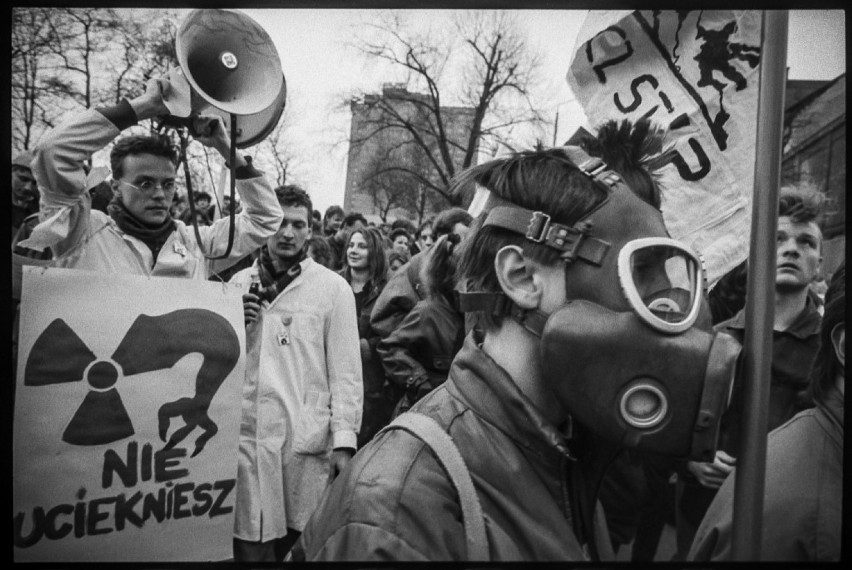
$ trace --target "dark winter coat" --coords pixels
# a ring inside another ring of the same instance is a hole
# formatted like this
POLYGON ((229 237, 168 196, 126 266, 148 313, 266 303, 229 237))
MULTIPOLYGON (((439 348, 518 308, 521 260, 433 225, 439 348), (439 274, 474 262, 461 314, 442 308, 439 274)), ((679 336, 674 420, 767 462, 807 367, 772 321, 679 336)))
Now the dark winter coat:
MULTIPOLYGON (((808 562, 840 560, 843 487, 843 396, 836 390, 832 390, 825 403, 818 403, 816 408, 801 412, 769 435, 767 448, 761 555, 761 561, 808 562)), ((693 561, 727 561, 731 556, 733 500, 736 476, 734 471, 727 478, 710 507, 697 533, 688 560, 693 561)))
POLYGON ((446 381, 453 358, 463 344, 465 331, 464 317, 443 295, 435 294, 421 301, 405 316, 399 326, 387 337, 379 342, 377 349, 387 379, 403 397, 399 412, 404 411, 425 395, 446 381))
POLYGON ((377 300, 370 318, 370 323, 374 334, 381 338, 385 338, 398 327, 402 320, 412 309, 417 303, 427 296, 420 275, 423 265, 427 262, 428 250, 415 256, 392 276, 377 300))
MULTIPOLYGON (((469 470, 483 511, 491 561, 588 560, 587 551, 578 538, 580 518, 572 492, 571 474, 577 462, 572 459, 566 437, 537 410, 503 369, 478 346, 473 334, 469 335, 453 363, 448 380, 416 404, 413 410, 434 418, 451 436, 469 470)), ((416 561, 465 560, 466 544, 458 496, 450 480, 432 452, 420 440, 401 429, 383 433, 359 452, 334 482, 308 524, 294 550, 295 561, 416 561)), ((595 534, 606 541, 605 530, 595 534)))
POLYGON ((380 339, 374 335, 370 326, 370 314, 379 296, 386 285, 384 278, 375 284, 369 283, 362 294, 356 295, 356 303, 359 337, 361 348, 361 356, 364 393, 364 404, 361 428, 358 435, 358 447, 360 448, 372 438, 379 429, 388 423, 396 400, 387 391, 385 385, 385 377, 380 358, 377 352, 377 346, 380 339))

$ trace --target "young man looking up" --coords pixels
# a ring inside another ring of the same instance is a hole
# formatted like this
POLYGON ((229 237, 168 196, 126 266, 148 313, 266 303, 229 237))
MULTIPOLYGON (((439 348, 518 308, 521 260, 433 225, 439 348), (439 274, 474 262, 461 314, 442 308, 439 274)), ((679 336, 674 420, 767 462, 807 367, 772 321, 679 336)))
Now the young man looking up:
MULTIPOLYGON (((819 348, 820 315, 815 302, 809 294, 809 286, 820 274, 822 234, 817 221, 821 213, 823 196, 817 192, 791 187, 785 187, 780 190, 776 248, 775 299, 768 423, 768 431, 777 428, 798 412, 813 405, 807 394, 811 366, 819 348)), ((730 406, 722 419, 718 453, 713 462, 689 461, 678 483, 677 535, 678 559, 686 556, 697 528, 719 488, 733 470, 739 453, 740 432, 743 421, 741 378, 735 382, 730 406)), ((742 343, 745 337, 745 307, 732 318, 717 325, 717 330, 725 331, 742 343)))
MULTIPOLYGON (((843 495, 845 356, 845 262, 833 274, 825 297, 826 304, 820 331, 821 342, 811 375, 811 386, 815 407, 801 412, 769 434, 767 443, 760 561, 781 562, 838 562, 843 550, 843 495)), ((727 561, 732 559, 733 523, 733 507, 736 477, 729 475, 717 494, 700 526, 688 557, 690 562, 727 561)))
POLYGON ((304 189, 287 185, 276 192, 284 214, 279 231, 268 239, 253 266, 236 274, 231 281, 243 287, 246 324, 247 365, 243 396, 234 539, 234 556, 236 561, 281 562, 299 535, 330 481, 345 467, 356 448, 356 436, 361 424, 363 390, 354 294, 344 279, 306 256, 306 244, 312 233, 310 222, 312 203, 304 189))

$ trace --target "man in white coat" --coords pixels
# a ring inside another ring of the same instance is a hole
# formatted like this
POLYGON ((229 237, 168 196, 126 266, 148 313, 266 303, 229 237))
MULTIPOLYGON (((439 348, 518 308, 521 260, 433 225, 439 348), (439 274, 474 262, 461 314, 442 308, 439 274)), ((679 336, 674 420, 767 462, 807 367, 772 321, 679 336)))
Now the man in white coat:
MULTIPOLYGON (((85 163, 92 155, 114 141, 122 131, 143 121, 169 115, 164 97, 173 87, 166 79, 150 79, 143 94, 113 106, 87 110, 73 115, 48 133, 35 150, 31 165, 41 193, 40 222, 21 246, 39 251, 49 248, 55 257, 51 265, 100 272, 206 280, 213 274, 224 270, 259 248, 280 225, 280 209, 267 178, 242 156, 237 155, 234 167, 235 186, 245 205, 244 212, 235 218, 233 246, 227 258, 214 260, 206 258, 222 256, 227 246, 230 220, 222 219, 210 226, 199 228, 200 244, 191 228, 170 217, 169 209, 176 191, 178 155, 169 137, 154 135, 128 135, 116 140, 110 152, 111 186, 114 196, 106 214, 93 208, 89 190, 102 180, 104 173, 100 168, 87 170, 85 163)), ((229 160, 231 141, 220 117, 202 115, 199 122, 208 122, 209 132, 195 136, 195 140, 216 150, 224 160, 229 160)))
POLYGON ((306 256, 306 242, 311 236, 312 201, 305 191, 292 185, 275 190, 284 215, 279 231, 267 240, 253 266, 240 272, 230 280, 244 287, 247 357, 240 438, 234 543, 235 561, 282 561, 304 528, 328 484, 344 468, 355 451, 362 410, 363 390, 354 294, 345 279, 306 256))

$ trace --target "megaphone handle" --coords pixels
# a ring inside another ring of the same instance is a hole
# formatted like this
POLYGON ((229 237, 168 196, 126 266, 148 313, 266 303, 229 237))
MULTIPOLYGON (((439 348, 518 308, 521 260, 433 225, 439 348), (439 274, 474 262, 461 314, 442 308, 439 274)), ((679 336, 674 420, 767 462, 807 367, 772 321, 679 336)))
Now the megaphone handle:
POLYGON ((233 246, 235 231, 235 208, 233 207, 235 195, 236 128, 236 115, 231 114, 231 140, 229 165, 230 163, 230 192, 231 204, 229 215, 229 228, 228 243, 224 254, 217 256, 211 256, 205 251, 198 227, 190 172, 186 150, 188 143, 186 135, 179 131, 181 143, 181 161, 183 162, 186 182, 188 199, 191 217, 191 221, 198 246, 205 258, 211 260, 225 259, 229 256, 233 246))
POLYGON ((203 255, 207 257, 200 234, 197 224, 196 212, 194 202, 194 194, 192 186, 191 178, 186 149, 188 144, 187 137, 182 131, 178 131, 180 140, 181 162, 183 163, 187 192, 187 198, 190 211, 192 225, 196 239, 197 244, 203 255))
POLYGON ((235 194, 236 145, 237 139, 237 117, 233 112, 230 116, 231 131, 230 136, 230 155, 229 159, 230 169, 230 189, 229 220, 230 222, 228 244, 226 251, 223 257, 227 257, 230 253, 233 245, 235 230, 235 213, 236 209, 235 194))

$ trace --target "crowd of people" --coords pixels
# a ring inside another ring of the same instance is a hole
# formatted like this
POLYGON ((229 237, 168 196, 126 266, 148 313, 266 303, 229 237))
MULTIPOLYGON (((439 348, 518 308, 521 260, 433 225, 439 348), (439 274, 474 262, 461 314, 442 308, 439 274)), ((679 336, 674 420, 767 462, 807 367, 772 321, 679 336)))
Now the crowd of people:
MULTIPOLYGON (((12 160, 13 261, 103 272, 232 282, 241 288, 246 332, 246 368, 241 415, 233 553, 235 561, 463 560, 472 552, 464 494, 433 444, 407 430, 387 427, 403 416, 426 415, 451 439, 469 475, 485 530, 484 551, 491 560, 606 560, 629 548, 634 561, 654 561, 665 523, 677 527, 677 560, 730 560, 733 485, 744 413, 739 348, 745 338, 746 263, 705 291, 696 254, 669 237, 660 214, 660 190, 642 158, 660 151, 663 134, 647 121, 608 123, 577 146, 520 152, 473 167, 453 181, 452 195, 476 196, 470 209, 450 207, 417 225, 404 217, 380 224, 335 205, 320 213, 307 190, 293 184, 275 188, 243 155, 234 164, 238 201, 213 204, 210 193, 196 192, 192 210, 176 191, 178 154, 164 135, 118 135, 136 123, 167 114, 161 79, 152 79, 142 95, 110 107, 87 110, 55 128, 37 148, 12 160), (672 397, 660 418, 633 418, 626 389, 672 397), (92 153, 112 143, 109 182, 86 165, 92 153), (719 427, 718 442, 698 442, 698 404, 719 427), (620 359, 655 381, 649 386, 609 366, 620 359), (707 385, 731 398, 705 410, 707 385), (234 210, 234 247, 222 258, 234 210), (703 369, 710 358, 723 373, 703 369), (656 356, 645 359, 631 343, 656 356)), ((786 186, 780 191, 777 249, 769 420, 769 441, 763 557, 768 560, 814 561, 839 559, 845 356, 845 266, 829 274, 822 268, 821 193, 786 186)), ((228 160, 231 141, 219 118, 211 133, 194 137, 228 160)), ((21 300, 19 277, 12 302, 21 300)))

